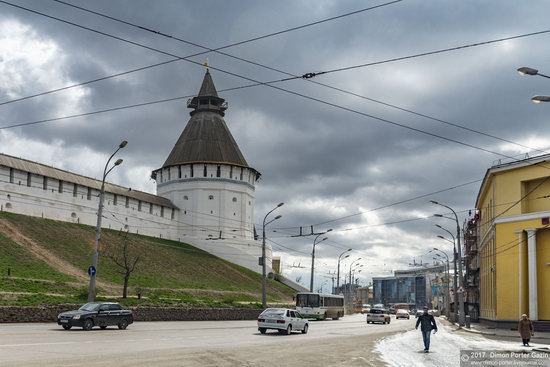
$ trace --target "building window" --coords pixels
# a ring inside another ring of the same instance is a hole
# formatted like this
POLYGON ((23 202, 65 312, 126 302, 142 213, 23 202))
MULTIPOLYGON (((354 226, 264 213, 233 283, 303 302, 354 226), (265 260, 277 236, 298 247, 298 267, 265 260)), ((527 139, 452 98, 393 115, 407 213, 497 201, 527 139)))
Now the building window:
POLYGON ((118 195, 116 194, 114 194, 113 203, 113 205, 117 205, 118 199, 118 195))
POLYGON ((188 200, 188 196, 186 194, 183 198, 184 200, 188 200))
POLYGON ((92 192, 92 190, 89 186, 87 189, 87 200, 91 200, 92 192))
POLYGON ((31 178, 32 176, 30 172, 28 172, 27 175, 27 186, 30 187, 31 187, 31 181, 32 183, 31 178))
POLYGON ((209 195, 209 200, 213 200, 214 198, 214 196, 213 195, 209 195))
POLYGON ((165 207, 161 206, 161 217, 164 217, 164 208, 165 207))
POLYGON ((142 207, 142 203, 139 199, 138 204, 138 211, 141 212, 142 207))
POLYGON ((241 166, 240 177, 241 182, 243 179, 243 169, 241 166))
POLYGON ((160 170, 160 181, 162 184, 163 180, 163 172, 164 171, 160 170))
POLYGON ((230 167, 230 171, 229 178, 232 179, 233 177, 233 166, 230 167))
POLYGON ((153 214, 153 205, 151 202, 149 209, 149 213, 152 214, 153 214))
POLYGON ((127 208, 129 208, 129 199, 130 201, 129 197, 126 197, 125 206, 127 208))
POLYGON ((173 220, 175 217, 175 211, 172 207, 171 214, 171 219, 173 220))
POLYGON ((73 197, 76 197, 78 192, 78 185, 75 183, 73 187, 73 197))
POLYGON ((9 179, 10 183, 12 183, 13 185, 14 181, 14 169, 12 168, 10 168, 9 175, 9 179))
POLYGON ((178 166, 178 178, 180 178, 181 180, 182 176, 181 166, 178 166))
POLYGON ((47 181, 47 177, 45 175, 43 178, 43 190, 47 190, 47 185, 48 185, 47 181))
POLYGON ((167 170, 168 174, 168 181, 172 180, 171 179, 171 168, 170 166, 167 170))
POLYGON ((204 165, 203 176, 206 177, 207 177, 207 167, 208 166, 204 165))
POLYGON ((235 202, 237 202, 237 198, 235 197, 233 197, 232 201, 235 202))
POLYGON ((58 191, 59 193, 63 193, 63 181, 61 180, 60 179, 58 187, 58 191))
POLYGON ((194 171, 193 166, 191 163, 190 170, 190 177, 194 177, 194 171))
POLYGON ((221 168, 219 165, 217 166, 216 177, 220 177, 221 175, 221 168))

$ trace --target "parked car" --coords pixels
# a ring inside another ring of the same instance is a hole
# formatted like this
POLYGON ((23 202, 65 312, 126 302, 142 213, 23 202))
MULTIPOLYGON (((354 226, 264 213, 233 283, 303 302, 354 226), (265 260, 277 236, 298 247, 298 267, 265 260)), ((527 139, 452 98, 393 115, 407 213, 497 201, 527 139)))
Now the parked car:
POLYGON ((268 329, 272 329, 276 330, 281 334, 289 335, 294 330, 300 331, 304 334, 308 333, 309 321, 303 318, 299 312, 295 310, 280 308, 268 308, 259 315, 257 323, 258 325, 258 329, 261 334, 265 334, 268 329))
POLYGON ((396 314, 396 310, 393 306, 389 308, 389 313, 392 314, 396 314))
POLYGON ((415 317, 417 318, 423 314, 423 310, 421 308, 420 310, 416 310, 415 317))
POLYGON ((367 323, 372 323, 379 322, 383 324, 389 324, 391 320, 390 314, 389 314, 387 310, 380 308, 371 308, 369 312, 367 313, 367 317, 366 319, 367 323))
POLYGON ((58 324, 62 326, 66 331, 74 327, 81 327, 85 330, 91 330, 94 326, 98 326, 102 329, 115 325, 122 330, 126 329, 128 325, 133 323, 133 315, 132 311, 123 309, 118 303, 108 302, 94 302, 87 303, 76 310, 65 312, 58 315, 57 320, 58 324))
POLYGON ((402 309, 398 309, 396 312, 396 319, 404 318, 409 319, 410 319, 410 315, 408 311, 409 310, 402 309))
POLYGON ((363 314, 368 313, 371 308, 371 305, 369 304, 363 304, 362 307, 361 313, 363 314))

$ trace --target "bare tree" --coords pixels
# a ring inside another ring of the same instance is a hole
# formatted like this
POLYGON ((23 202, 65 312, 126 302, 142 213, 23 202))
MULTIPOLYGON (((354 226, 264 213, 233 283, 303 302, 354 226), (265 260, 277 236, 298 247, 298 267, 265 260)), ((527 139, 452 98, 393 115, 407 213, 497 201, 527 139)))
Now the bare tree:
POLYGON ((117 272, 124 276, 123 291, 122 298, 127 298, 127 292, 129 281, 131 275, 134 271, 138 262, 140 261, 141 255, 135 256, 136 257, 131 256, 129 246, 131 244, 128 238, 128 232, 125 233, 122 246, 115 246, 118 248, 113 252, 110 251, 105 255, 115 263, 120 268, 121 269, 117 272))

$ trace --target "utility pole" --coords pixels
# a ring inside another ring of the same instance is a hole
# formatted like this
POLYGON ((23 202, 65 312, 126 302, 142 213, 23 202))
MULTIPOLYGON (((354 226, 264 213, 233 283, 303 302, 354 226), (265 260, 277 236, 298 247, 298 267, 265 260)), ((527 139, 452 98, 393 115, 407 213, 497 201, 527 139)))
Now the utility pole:
POLYGON ((266 271, 266 235, 265 230, 266 226, 272 222, 281 218, 281 214, 270 221, 266 223, 267 217, 275 210, 285 204, 281 202, 274 208, 266 214, 263 220, 262 231, 262 255, 260 259, 261 264, 262 268, 262 306, 264 310, 267 306, 267 299, 266 290, 267 286, 266 271))
POLYGON ((314 276, 314 268, 315 254, 315 250, 316 244, 324 241, 328 239, 328 237, 323 238, 322 240, 317 242, 317 241, 320 236, 332 231, 332 229, 328 229, 327 231, 314 234, 316 235, 316 236, 313 242, 312 256, 311 269, 310 288, 310 292, 313 292, 314 276))

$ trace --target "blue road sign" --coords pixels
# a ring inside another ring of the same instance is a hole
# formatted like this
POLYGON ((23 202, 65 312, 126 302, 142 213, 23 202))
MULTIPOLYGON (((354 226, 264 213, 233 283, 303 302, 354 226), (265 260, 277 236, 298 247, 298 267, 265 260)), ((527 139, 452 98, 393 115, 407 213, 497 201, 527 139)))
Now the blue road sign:
POLYGON ((87 271, 89 276, 95 276, 96 272, 96 268, 94 266, 90 266, 87 271))

